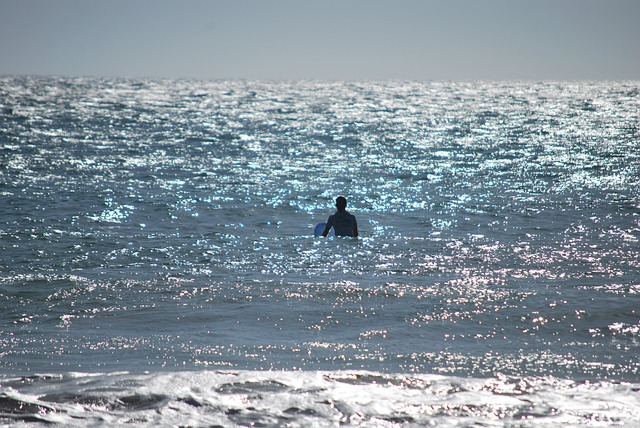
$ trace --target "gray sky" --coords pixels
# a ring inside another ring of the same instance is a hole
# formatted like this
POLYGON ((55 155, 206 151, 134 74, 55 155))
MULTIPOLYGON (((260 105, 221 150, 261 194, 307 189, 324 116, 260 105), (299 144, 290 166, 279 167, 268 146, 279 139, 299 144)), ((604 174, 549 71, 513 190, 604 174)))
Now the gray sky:
POLYGON ((228 0, 0 0, 0 74, 21 74, 89 76, 226 78, 291 79, 400 79, 423 80, 524 79, 640 79, 640 0, 228 0))

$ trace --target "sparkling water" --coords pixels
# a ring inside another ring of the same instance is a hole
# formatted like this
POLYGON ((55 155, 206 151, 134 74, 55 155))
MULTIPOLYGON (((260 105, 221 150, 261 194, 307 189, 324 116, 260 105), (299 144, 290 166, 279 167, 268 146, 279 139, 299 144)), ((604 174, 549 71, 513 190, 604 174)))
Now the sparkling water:
POLYGON ((249 426, 425 426, 516 426, 640 425, 640 82, 260 82, 21 77, 0 77, 0 424, 249 426), (344 194, 359 224, 360 238, 315 238, 312 229, 332 215, 336 196, 344 194))

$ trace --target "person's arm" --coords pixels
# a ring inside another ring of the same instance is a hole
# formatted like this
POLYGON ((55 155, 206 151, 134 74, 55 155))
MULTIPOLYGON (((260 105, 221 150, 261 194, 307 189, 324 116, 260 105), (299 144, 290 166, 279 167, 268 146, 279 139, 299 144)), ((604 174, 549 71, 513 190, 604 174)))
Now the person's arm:
POLYGON ((332 224, 331 219, 329 219, 324 230, 322 234, 323 237, 327 237, 330 230, 332 226, 332 224))
POLYGON ((357 222, 355 216, 353 218, 353 227, 352 231, 353 237, 358 237, 359 235, 357 222))

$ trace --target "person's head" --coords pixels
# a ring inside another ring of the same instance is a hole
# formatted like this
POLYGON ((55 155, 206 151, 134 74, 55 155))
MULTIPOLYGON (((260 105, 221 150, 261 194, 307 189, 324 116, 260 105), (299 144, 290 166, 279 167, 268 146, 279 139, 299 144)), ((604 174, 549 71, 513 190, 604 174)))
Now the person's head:
POLYGON ((347 201, 345 197, 341 196, 338 196, 336 200, 336 207, 338 210, 339 211, 343 211, 345 210, 347 205, 347 201))

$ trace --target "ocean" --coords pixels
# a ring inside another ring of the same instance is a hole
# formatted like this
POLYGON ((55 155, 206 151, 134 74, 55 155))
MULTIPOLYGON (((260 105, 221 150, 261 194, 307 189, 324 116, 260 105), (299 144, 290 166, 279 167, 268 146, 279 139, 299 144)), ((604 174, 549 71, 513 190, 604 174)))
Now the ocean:
POLYGON ((228 81, 0 76, 0 426, 230 426, 501 427, 640 426, 640 82, 228 81), (359 238, 313 237, 314 225, 327 220, 340 194, 358 220, 359 238))

